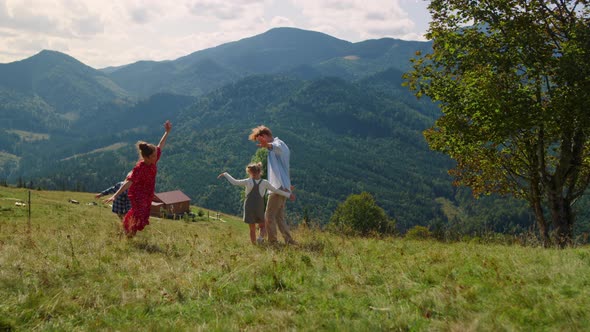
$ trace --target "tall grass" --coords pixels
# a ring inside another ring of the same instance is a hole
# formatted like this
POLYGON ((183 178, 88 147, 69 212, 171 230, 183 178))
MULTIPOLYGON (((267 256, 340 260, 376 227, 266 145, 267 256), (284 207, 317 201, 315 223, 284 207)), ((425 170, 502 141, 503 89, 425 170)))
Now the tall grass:
POLYGON ((470 243, 445 243, 389 238, 382 239, 344 237, 302 228, 293 231, 299 246, 254 246, 249 243, 247 227, 237 218, 222 214, 222 220, 191 222, 152 218, 148 227, 131 240, 121 237, 118 218, 106 207, 85 205, 93 200, 93 194, 32 191, 31 228, 28 232, 26 209, 14 207, 15 199, 26 200, 27 191, 0 187, 0 330, 124 330, 257 331, 295 330, 314 331, 423 331, 504 331, 583 331, 590 325, 590 250, 586 247, 562 250, 470 243), (79 200, 81 205, 68 204, 69 197, 79 200))

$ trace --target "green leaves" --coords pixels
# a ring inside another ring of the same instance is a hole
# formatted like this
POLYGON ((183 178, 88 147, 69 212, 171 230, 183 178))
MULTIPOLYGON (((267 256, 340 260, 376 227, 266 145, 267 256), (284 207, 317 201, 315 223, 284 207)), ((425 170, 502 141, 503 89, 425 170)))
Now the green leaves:
POLYGON ((376 204, 375 200, 371 194, 367 192, 362 192, 361 194, 351 195, 342 203, 336 209, 330 220, 332 228, 344 233, 359 233, 362 235, 368 235, 374 232, 380 234, 393 233, 395 225, 393 221, 390 221, 383 209, 376 204))
MULTIPOLYGON (((418 97, 425 94, 438 102, 444 115, 432 128, 424 133, 431 148, 446 153, 457 161, 457 167, 451 171, 458 184, 470 186, 476 194, 500 193, 522 196, 532 202, 539 198, 530 193, 530 187, 539 185, 546 190, 565 193, 558 198, 545 190, 544 198, 553 210, 554 226, 573 217, 560 215, 555 206, 570 205, 586 188, 590 179, 582 175, 590 166, 587 162, 590 142, 586 133, 590 126, 588 91, 590 87, 590 39, 589 12, 586 4, 575 2, 555 2, 532 0, 488 0, 484 1, 434 0, 429 7, 433 18, 428 35, 433 38, 433 53, 413 60, 414 70, 404 76, 418 97), (562 202, 548 202, 559 198, 562 202)), ((537 217, 543 223, 543 212, 539 210, 537 217)))

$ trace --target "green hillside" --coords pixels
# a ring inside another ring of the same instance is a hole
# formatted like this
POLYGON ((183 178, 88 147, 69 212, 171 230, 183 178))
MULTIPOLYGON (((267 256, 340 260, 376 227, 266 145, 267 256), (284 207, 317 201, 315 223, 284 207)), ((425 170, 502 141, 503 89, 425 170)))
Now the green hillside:
MULTIPOLYGON (((12 89, 4 88, 0 86, 0 120, 3 124, 2 129, 17 129, 29 131, 37 131, 46 132, 54 130, 63 130, 69 121, 67 115, 61 114, 56 112, 54 107, 50 105, 43 99, 36 95, 23 93, 12 89)), ((0 131, 0 137, 5 136, 10 133, 0 131)))
POLYGON ((279 76, 251 76, 194 100, 187 97, 171 95, 157 95, 128 109, 121 106, 88 113, 79 123, 76 133, 52 135, 55 149, 42 149, 48 142, 28 143, 20 165, 27 165, 26 181, 32 180, 34 185, 48 189, 98 191, 123 178, 138 158, 133 145, 138 139, 157 143, 162 133, 161 123, 166 119, 173 120, 174 128, 161 161, 157 185, 158 191, 181 189, 200 205, 233 214, 240 214, 241 204, 237 188, 224 185, 215 177, 224 170, 238 177, 244 176, 243 170, 256 151, 255 144, 246 140, 250 129, 262 123, 271 127, 277 136, 287 142, 292 151, 292 179, 299 199, 289 206, 290 219, 295 220, 304 214, 319 224, 325 224, 338 204, 345 200, 348 195, 368 191, 397 223, 399 232, 403 232, 415 225, 431 226, 444 234, 480 233, 486 231, 519 232, 527 229, 532 222, 525 205, 505 200, 489 199, 483 203, 473 203, 452 188, 450 179, 446 172, 452 164, 447 158, 428 149, 420 132, 433 123, 437 110, 430 105, 416 102, 397 82, 399 72, 394 70, 355 83, 333 78, 305 81, 279 76), (458 221, 446 212, 439 200, 443 198, 460 209, 473 204, 481 207, 471 209, 458 221), (77 136, 75 145, 68 143, 73 135, 77 136), (102 149, 119 145, 120 149, 102 149))
POLYGON ((92 193, 32 191, 30 224, 28 220, 28 207, 16 207, 15 202, 28 200, 28 191, 0 187, 0 330, 115 330, 122 331, 155 330, 273 331, 282 330, 322 331, 584 331, 590 323, 590 287, 590 252, 588 247, 560 250, 461 242, 451 244, 395 238, 353 238, 302 228, 293 231, 299 246, 253 246, 249 243, 246 225, 233 216, 221 215, 221 220, 177 221, 152 218, 149 226, 130 241, 120 236, 118 219, 105 205, 86 205, 94 201, 92 193), (78 199, 79 205, 68 203, 68 199, 78 199))

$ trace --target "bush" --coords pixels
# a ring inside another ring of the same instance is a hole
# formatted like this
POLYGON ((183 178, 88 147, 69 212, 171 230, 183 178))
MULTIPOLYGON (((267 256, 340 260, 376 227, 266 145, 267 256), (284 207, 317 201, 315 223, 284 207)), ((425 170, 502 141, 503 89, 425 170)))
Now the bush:
POLYGON ((347 234, 358 234, 366 236, 373 233, 384 234, 392 234, 395 230, 395 222, 389 219, 384 210, 377 205, 372 195, 366 192, 355 195, 350 195, 345 202, 341 203, 336 209, 330 220, 330 228, 336 231, 347 234))
POLYGON ((432 235, 430 232, 428 227, 426 227, 417 225, 408 230, 405 236, 406 238, 411 239, 427 239, 431 237, 432 235))

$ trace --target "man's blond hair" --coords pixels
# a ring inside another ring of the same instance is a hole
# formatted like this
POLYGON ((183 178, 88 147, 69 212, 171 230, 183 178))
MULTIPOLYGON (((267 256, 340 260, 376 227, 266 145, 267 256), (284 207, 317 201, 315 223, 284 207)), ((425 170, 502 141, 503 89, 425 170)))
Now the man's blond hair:
POLYGON ((251 133, 249 136, 249 140, 254 141, 256 141, 258 136, 263 135, 268 135, 272 137, 272 133, 270 129, 267 127, 263 125, 260 125, 259 127, 253 128, 251 133))

